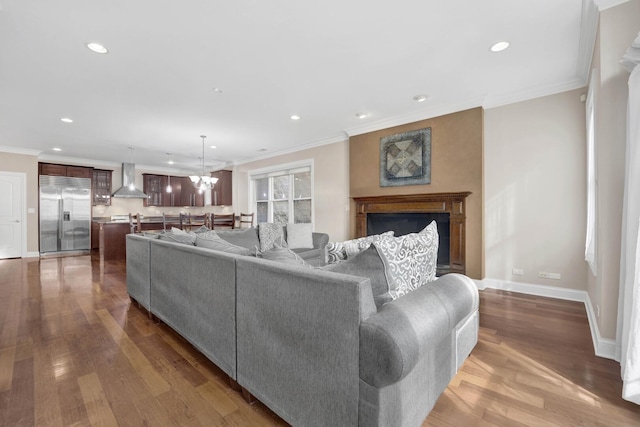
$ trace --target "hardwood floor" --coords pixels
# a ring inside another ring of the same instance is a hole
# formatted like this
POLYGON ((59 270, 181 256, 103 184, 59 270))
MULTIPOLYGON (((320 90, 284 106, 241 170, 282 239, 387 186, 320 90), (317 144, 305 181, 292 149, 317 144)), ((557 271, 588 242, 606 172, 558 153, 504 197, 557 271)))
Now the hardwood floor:
MULTIPOLYGON (((144 311, 130 304, 126 290, 124 261, 100 262, 97 257, 81 256, 64 258, 0 260, 0 426, 64 426, 71 425, 142 426, 273 426, 286 424, 260 403, 249 405, 228 383, 225 375, 189 344, 163 324, 153 324, 144 311)), ((609 426, 640 425, 640 407, 621 400, 619 364, 594 356, 584 306, 576 303, 487 290, 481 293, 481 325, 480 342, 425 421, 424 426, 507 426, 580 425, 609 426)))

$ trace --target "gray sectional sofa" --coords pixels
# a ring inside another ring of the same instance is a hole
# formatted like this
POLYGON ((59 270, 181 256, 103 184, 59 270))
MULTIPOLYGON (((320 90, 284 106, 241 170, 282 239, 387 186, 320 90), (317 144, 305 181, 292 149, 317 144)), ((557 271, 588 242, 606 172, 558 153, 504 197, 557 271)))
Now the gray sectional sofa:
POLYGON ((478 292, 472 279, 451 273, 376 309, 369 278, 174 243, 131 234, 127 238, 127 287, 131 297, 189 341, 233 379, 286 421, 295 426, 419 426, 476 343, 478 331, 478 292))

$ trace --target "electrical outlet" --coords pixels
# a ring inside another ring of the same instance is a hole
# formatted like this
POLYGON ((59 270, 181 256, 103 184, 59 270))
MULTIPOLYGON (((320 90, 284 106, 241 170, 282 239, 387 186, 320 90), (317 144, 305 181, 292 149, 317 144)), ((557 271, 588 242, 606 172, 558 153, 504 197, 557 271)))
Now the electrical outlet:
POLYGON ((559 273, 539 272, 538 275, 539 278, 551 279, 556 280, 560 280, 561 278, 561 274, 559 273))
POLYGON ((520 276, 524 275, 524 270, 522 269, 513 268, 512 271, 512 275, 518 275, 520 276))

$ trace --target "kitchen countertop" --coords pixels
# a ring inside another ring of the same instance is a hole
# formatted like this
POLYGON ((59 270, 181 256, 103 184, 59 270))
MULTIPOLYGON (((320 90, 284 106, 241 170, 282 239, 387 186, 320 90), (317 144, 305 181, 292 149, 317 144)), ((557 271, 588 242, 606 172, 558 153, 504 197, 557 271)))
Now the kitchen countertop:
MULTIPOLYGON (((109 217, 94 217, 91 221, 103 224, 129 224, 129 220, 113 220, 109 217)), ((163 223, 162 217, 149 217, 141 220, 141 224, 142 223, 152 224, 163 223)))

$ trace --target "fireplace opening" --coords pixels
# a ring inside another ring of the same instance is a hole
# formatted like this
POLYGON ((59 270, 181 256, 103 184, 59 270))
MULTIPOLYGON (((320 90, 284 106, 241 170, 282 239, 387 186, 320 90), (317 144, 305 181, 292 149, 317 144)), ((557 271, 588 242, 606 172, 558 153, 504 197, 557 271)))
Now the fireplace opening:
POLYGON ((439 268, 448 268, 450 264, 450 213, 367 213, 367 235, 373 235, 392 230, 396 236, 419 232, 435 219, 439 236, 439 243, 437 264, 439 268))

